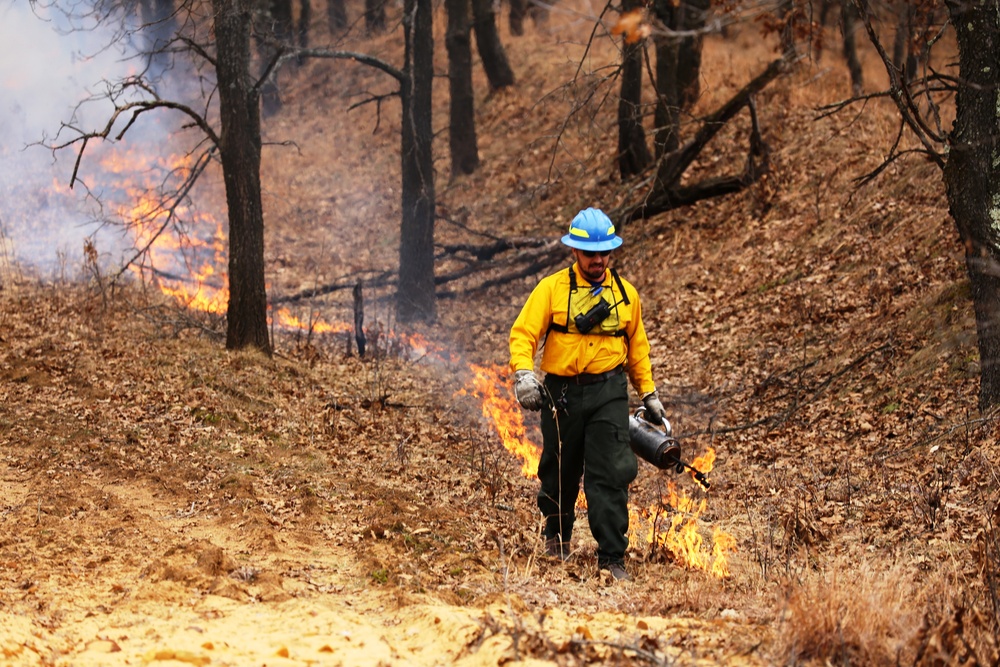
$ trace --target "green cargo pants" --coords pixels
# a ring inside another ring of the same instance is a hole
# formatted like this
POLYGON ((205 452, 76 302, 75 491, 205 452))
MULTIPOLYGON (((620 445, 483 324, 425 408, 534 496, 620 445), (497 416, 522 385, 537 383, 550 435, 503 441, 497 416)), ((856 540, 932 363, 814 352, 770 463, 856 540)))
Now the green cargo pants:
POLYGON ((545 519, 544 535, 569 544, 575 519, 575 506, 582 476, 590 529, 598 545, 598 565, 623 561, 628 544, 628 487, 637 475, 638 463, 629 445, 628 376, 622 373, 603 381, 587 385, 578 385, 565 378, 550 375, 545 378, 545 386, 559 409, 554 417, 550 409, 542 409, 541 422, 543 449, 537 472, 541 485, 538 497, 538 505, 545 519))

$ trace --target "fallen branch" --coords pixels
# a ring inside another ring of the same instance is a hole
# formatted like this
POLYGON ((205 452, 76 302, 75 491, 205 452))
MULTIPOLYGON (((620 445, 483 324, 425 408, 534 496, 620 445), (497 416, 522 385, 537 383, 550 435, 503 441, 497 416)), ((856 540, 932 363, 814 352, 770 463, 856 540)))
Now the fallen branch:
MULTIPOLYGON (((437 298, 453 298, 510 282, 534 274, 563 260, 562 256, 554 251, 558 246, 558 239, 502 239, 494 243, 483 246, 460 245, 443 246, 446 251, 465 252, 482 257, 455 271, 435 276, 435 285, 440 286, 480 273, 506 268, 515 270, 492 278, 473 288, 437 293, 437 298), (502 263, 495 261, 495 256, 506 250, 525 248, 529 248, 502 263)), ((354 289, 360 272, 340 278, 337 282, 322 285, 287 296, 277 296, 272 299, 273 304, 299 302, 343 290, 354 289)), ((396 272, 388 270, 376 273, 374 277, 366 278, 364 283, 369 287, 391 287, 397 284, 396 272)))
MULTIPOLYGON (((782 425, 790 419, 793 415, 804 407, 818 400, 830 387, 838 379, 857 368, 868 359, 876 354, 892 349, 894 343, 886 342, 864 353, 853 360, 846 366, 824 378, 818 385, 807 391, 808 395, 804 399, 792 398, 790 405, 783 410, 751 422, 723 428, 710 427, 706 429, 680 435, 683 438, 706 434, 714 435, 732 433, 749 430, 760 427, 773 427, 782 425)), ((776 376, 771 374, 765 382, 769 381, 776 376)))
POLYGON ((653 190, 639 203, 614 211, 612 217, 621 221, 622 225, 635 220, 646 218, 709 198, 740 191, 760 178, 768 169, 768 150, 762 139, 753 98, 788 68, 789 62, 787 58, 779 58, 769 64, 767 68, 718 109, 704 119, 700 129, 690 141, 664 157, 665 164, 661 165, 654 180, 653 190), (679 186, 682 176, 706 146, 741 109, 750 106, 752 129, 747 164, 741 175, 709 179, 689 186, 679 186))

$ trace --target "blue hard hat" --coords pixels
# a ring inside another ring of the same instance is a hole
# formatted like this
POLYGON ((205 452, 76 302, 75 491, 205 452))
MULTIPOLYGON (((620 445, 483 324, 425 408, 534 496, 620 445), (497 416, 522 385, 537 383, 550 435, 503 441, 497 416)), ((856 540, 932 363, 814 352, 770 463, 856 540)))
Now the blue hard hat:
POLYGON ((601 210, 594 208, 588 208, 579 212, 570 223, 569 232, 561 238, 561 242, 570 247, 590 251, 606 251, 615 249, 622 245, 623 240, 615 234, 615 227, 609 217, 601 210))

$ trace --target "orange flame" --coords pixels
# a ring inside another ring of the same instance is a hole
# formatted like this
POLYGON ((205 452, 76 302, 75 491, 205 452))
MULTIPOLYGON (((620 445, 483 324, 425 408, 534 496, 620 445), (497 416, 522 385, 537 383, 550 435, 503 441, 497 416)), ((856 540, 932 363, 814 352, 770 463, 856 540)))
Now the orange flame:
MULTIPOLYGON (((225 271, 227 238, 223 226, 208 215, 196 215, 181 206, 174 213, 214 231, 208 241, 188 236, 184 246, 173 233, 160 233, 170 215, 150 193, 156 191, 153 187, 125 186, 134 204, 119 210, 121 216, 133 224, 138 247, 147 247, 151 265, 160 270, 154 274, 154 281, 163 293, 172 296, 189 308, 212 313, 223 313, 228 305, 228 279, 225 271), (179 256, 184 257, 183 266, 168 278, 160 267, 176 265, 179 256)), ((707 571, 718 577, 729 577, 727 555, 735 546, 735 539, 716 527, 712 528, 712 545, 710 551, 702 534, 700 517, 706 512, 707 499, 695 500, 670 483, 666 499, 646 509, 630 509, 633 539, 641 532, 648 543, 669 552, 679 562, 690 568, 707 571), (674 510, 666 527, 665 507, 674 510)), ((520 408, 510 392, 506 365, 483 366, 469 364, 473 374, 473 394, 480 399, 482 414, 492 423, 504 447, 521 461, 521 473, 528 478, 536 478, 541 448, 528 439, 520 408)), ((351 325, 325 322, 312 312, 306 322, 285 308, 272 312, 278 323, 285 328, 325 333, 349 332, 351 325)), ((112 173, 143 174, 141 159, 136 165, 135 158, 112 154, 103 166, 112 173)), ((407 336, 397 333, 394 338, 420 356, 439 353, 430 342, 418 334, 407 336)), ((711 448, 691 465, 707 474, 714 466, 715 452, 711 448)), ((169 169, 178 174, 189 168, 184 159, 170 158, 169 169)), ((582 493, 578 500, 578 507, 586 507, 582 493)))
POLYGON ((536 478, 541 452, 541 448, 528 440, 520 408, 515 400, 509 396, 509 392, 502 389, 507 387, 505 366, 495 365, 488 367, 470 364, 473 376, 474 395, 481 399, 481 412, 494 426, 505 448, 522 461, 521 473, 528 478, 536 478))
MULTIPOLYGON (((707 511, 707 497, 697 501, 670 481, 665 498, 645 509, 630 509, 632 531, 634 536, 645 528, 643 537, 647 543, 670 554, 676 561, 691 569, 706 571, 719 578, 729 578, 728 554, 735 550, 736 543, 733 537, 716 526, 712 526, 711 550, 707 545, 703 534, 701 517, 707 511), (672 510, 672 515, 668 517, 664 510, 672 510)), ((705 455, 696 459, 693 466, 705 473, 709 472, 715 457, 714 449, 709 448, 705 455)))
MULTIPOLYGON (((704 537, 702 515, 707 511, 707 497, 696 500, 669 481, 666 497, 645 509, 630 507, 630 533, 633 543, 641 538, 648 544, 667 552, 678 562, 688 568, 707 572, 718 578, 729 578, 728 556, 735 548, 735 538, 713 525, 710 545, 704 537)), ((501 365, 485 366, 470 364, 473 375, 473 395, 480 399, 482 413, 493 425, 504 447, 522 461, 521 473, 530 478, 536 477, 541 448, 528 440, 520 408, 509 393, 506 367, 501 365)), ((694 460, 691 466, 706 474, 712 470, 716 452, 710 448, 694 460)), ((582 493, 576 505, 581 508, 587 506, 582 493)))

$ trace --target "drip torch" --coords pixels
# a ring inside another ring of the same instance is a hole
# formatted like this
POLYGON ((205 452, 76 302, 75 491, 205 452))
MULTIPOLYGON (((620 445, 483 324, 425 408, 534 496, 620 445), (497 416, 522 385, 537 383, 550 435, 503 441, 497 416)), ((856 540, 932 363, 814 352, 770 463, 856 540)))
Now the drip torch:
POLYGON ((673 468, 678 475, 689 469, 696 481, 706 490, 711 487, 706 475, 681 459, 681 450, 679 441, 672 437, 672 429, 668 420, 663 420, 663 430, 658 429, 655 425, 643 418, 645 407, 640 407, 629 418, 629 426, 630 446, 635 454, 658 468, 666 470, 673 468))

